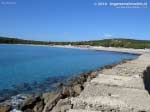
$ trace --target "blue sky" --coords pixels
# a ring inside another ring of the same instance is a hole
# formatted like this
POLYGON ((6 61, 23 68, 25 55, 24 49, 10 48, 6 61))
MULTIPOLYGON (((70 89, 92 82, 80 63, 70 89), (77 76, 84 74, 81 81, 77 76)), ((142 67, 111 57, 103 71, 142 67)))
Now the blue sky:
MULTIPOLYGON (((93 40, 102 39, 107 36, 118 37, 122 37, 140 39, 145 39, 150 40, 150 5, 148 2, 148 8, 117 8, 97 6, 94 5, 95 2, 102 2, 102 0, 0 0, 0 36, 16 37, 24 39, 36 40, 53 41, 72 41, 89 40, 93 40)), ((107 2, 111 0, 104 0, 103 0, 103 2, 107 2)), ((135 0, 129 0, 134 2, 135 0)), ((137 0, 140 1, 145 1, 143 0, 137 0)))

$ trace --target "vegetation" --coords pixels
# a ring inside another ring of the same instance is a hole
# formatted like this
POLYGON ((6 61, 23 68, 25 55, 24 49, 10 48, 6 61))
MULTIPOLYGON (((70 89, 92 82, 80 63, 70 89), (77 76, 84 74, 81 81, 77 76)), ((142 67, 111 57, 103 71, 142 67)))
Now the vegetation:
POLYGON ((150 48, 150 41, 148 40, 141 40, 125 39, 120 39, 122 38, 114 39, 107 39, 101 40, 87 41, 71 42, 51 42, 41 41, 25 40, 16 38, 12 38, 0 37, 0 43, 13 44, 34 44, 39 45, 37 44, 44 45, 70 45, 68 44, 73 45, 84 45, 97 46, 112 47, 117 47, 132 48, 139 49, 150 48))
POLYGON ((26 40, 15 38, 14 38, 0 37, 0 43, 13 44, 34 44, 39 45, 37 44, 43 45, 47 45, 50 43, 48 42, 40 41, 26 40))

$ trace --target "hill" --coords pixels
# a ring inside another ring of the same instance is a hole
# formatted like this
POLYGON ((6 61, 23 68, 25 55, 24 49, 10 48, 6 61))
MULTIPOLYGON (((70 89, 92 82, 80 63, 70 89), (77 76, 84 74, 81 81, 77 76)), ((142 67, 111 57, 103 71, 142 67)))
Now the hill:
POLYGON ((39 45, 37 44, 44 45, 70 45, 68 44, 75 45, 84 45, 97 46, 112 47, 116 47, 131 48, 139 49, 150 48, 150 41, 148 40, 141 40, 127 39, 123 39, 119 38, 111 39, 98 40, 86 41, 70 42, 54 42, 42 41, 26 40, 15 38, 0 37, 0 43, 13 44, 34 44, 39 45))
POLYGON ((13 44, 38 44, 45 45, 49 44, 49 42, 41 41, 27 40, 26 40, 15 38, 1 37, 0 38, 0 43, 13 44))

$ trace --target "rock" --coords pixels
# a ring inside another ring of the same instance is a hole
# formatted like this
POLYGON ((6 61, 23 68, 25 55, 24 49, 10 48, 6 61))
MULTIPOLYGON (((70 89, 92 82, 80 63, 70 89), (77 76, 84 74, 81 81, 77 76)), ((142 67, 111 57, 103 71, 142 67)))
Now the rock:
POLYGON ((10 96, 14 96, 18 94, 18 91, 16 90, 6 89, 2 89, 1 91, 0 89, 0 94, 1 98, 0 96, 0 102, 2 102, 6 100, 8 100, 12 97, 10 96))
POLYGON ((5 97, 1 97, 0 95, 0 102, 2 102, 6 100, 6 98, 5 97))
POLYGON ((74 86, 73 89, 76 94, 79 95, 83 89, 84 88, 80 85, 82 84, 78 84, 74 86))
POLYGON ((58 88, 62 88, 64 84, 62 82, 58 82, 53 84, 52 83, 52 87, 58 88))
POLYGON ((56 95, 57 94, 59 93, 53 92, 46 92, 48 93, 44 93, 42 96, 43 101, 44 99, 44 104, 47 104, 49 100, 53 99, 56 95))
POLYGON ((68 97, 69 95, 70 97, 71 87, 63 87, 62 94, 64 98, 68 97))
POLYGON ((44 108, 43 112, 50 112, 52 109, 60 99, 62 97, 60 93, 56 94, 53 98, 49 99, 49 100, 46 104, 44 108))
POLYGON ((3 105, 1 106, 0 107, 0 112, 10 112, 11 108, 11 106, 7 105, 3 105))
POLYGON ((96 72, 92 72, 90 75, 91 78, 96 78, 97 74, 99 73, 96 72))
POLYGON ((15 96, 12 96, 11 99, 11 103, 13 108, 18 108, 18 106, 22 104, 24 102, 29 98, 31 97, 31 95, 23 94, 19 94, 15 96))
POLYGON ((41 101, 41 99, 38 95, 37 97, 34 97, 26 99, 26 101, 22 104, 20 106, 20 110, 23 110, 24 111, 28 109, 33 109, 36 104, 36 103, 41 101))
POLYGON ((87 81, 87 82, 91 81, 94 77, 95 79, 98 73, 97 72, 93 72, 88 76, 87 81))
MULTIPOLYGON (((147 68, 147 72, 148 71, 150 71, 150 66, 148 66, 147 68)), ((149 73, 150 73, 150 72, 149 72, 149 73)))
POLYGON ((29 83, 24 83, 17 85, 13 85, 14 88, 18 91, 29 91, 33 89, 31 88, 29 83))
POLYGON ((52 112, 65 112, 70 109, 72 108, 71 101, 70 102, 69 98, 64 98, 66 99, 60 99, 56 105, 53 109, 52 112))
POLYGON ((84 84, 85 81, 86 83, 87 77, 88 76, 84 75, 82 77, 82 74, 79 78, 79 80, 78 84, 84 84))
POLYGON ((42 111, 44 107, 44 101, 41 101, 39 102, 34 106, 33 111, 36 112, 42 112, 42 111))
POLYGON ((149 65, 145 71, 144 70, 143 76, 143 80, 145 88, 148 92, 150 95, 150 67, 149 65))
POLYGON ((87 82, 90 82, 91 81, 91 77, 89 76, 88 75, 87 82))

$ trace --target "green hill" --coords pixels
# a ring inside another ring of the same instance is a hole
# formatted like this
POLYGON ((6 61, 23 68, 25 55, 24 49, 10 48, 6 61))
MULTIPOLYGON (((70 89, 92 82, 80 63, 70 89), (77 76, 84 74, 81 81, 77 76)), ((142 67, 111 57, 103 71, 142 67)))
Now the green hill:
POLYGON ((27 40, 26 40, 15 38, 1 37, 0 38, 0 43, 13 44, 38 44, 45 45, 49 44, 49 42, 41 41, 27 40))
POLYGON ((13 44, 33 44, 48 45, 70 45, 68 44, 75 45, 84 45, 97 46, 112 47, 117 47, 132 48, 139 49, 150 48, 150 41, 148 40, 140 40, 128 39, 124 39, 118 38, 112 39, 96 40, 90 41, 86 41, 70 42, 54 42, 38 41, 30 40, 26 40, 15 38, 0 37, 0 43, 13 44))
POLYGON ((141 49, 139 48, 143 49, 146 48, 150 48, 150 41, 146 40, 140 40, 126 39, 103 39, 105 40, 100 40, 90 41, 86 42, 90 45, 95 46, 113 47, 119 47, 130 48, 141 49))

